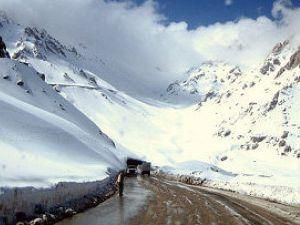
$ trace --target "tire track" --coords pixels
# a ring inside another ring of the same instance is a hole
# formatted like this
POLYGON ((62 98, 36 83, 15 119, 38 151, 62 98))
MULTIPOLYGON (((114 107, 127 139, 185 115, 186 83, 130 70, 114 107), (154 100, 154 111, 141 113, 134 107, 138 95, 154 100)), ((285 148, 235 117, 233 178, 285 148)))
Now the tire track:
POLYGON ((135 225, 163 225, 167 224, 176 225, 230 225, 296 225, 296 223, 292 222, 256 205, 218 193, 203 190, 197 187, 183 184, 153 177, 149 179, 141 179, 140 183, 155 194, 149 201, 146 208, 140 212, 138 216, 132 219, 130 224, 135 225))

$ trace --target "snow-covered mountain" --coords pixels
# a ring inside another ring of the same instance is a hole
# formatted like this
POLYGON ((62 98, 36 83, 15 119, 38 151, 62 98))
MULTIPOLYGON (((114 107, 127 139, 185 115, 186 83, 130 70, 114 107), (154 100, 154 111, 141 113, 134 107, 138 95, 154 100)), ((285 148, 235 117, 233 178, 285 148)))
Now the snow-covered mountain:
POLYGON ((0 83, 1 127, 0 131, 1 135, 1 162, 2 166, 1 177, 1 185, 9 185, 11 182, 14 185, 36 183, 39 185, 43 185, 62 180, 82 179, 83 180, 100 176, 105 177, 106 167, 119 168, 121 163, 115 155, 116 152, 114 142, 109 138, 94 124, 71 104, 63 98, 41 79, 42 76, 35 70, 27 65, 8 59, 0 59, 0 72, 1 76, 0 83))
POLYGON ((215 62, 204 63, 200 67, 188 71, 188 78, 182 81, 177 81, 169 85, 163 98, 167 101, 173 102, 188 98, 198 104, 197 111, 201 111, 214 107, 213 114, 211 117, 215 117, 216 125, 216 131, 214 135, 224 138, 230 139, 230 142, 237 144, 239 148, 247 150, 263 148, 270 148, 284 156, 290 156, 300 158, 300 147, 297 140, 300 136, 297 115, 299 104, 296 100, 299 98, 298 87, 300 72, 300 50, 291 46, 287 40, 282 43, 277 44, 267 57, 261 66, 243 71, 238 67, 234 67, 225 63, 215 62))
MULTIPOLYGON (((200 117, 205 112, 209 112, 209 123, 214 123, 213 136, 217 137, 217 142, 227 143, 227 149, 224 148, 216 158, 214 164, 228 171, 239 174, 238 179, 232 179, 239 183, 286 185, 299 190, 300 148, 299 142, 300 130, 298 114, 299 110, 300 52, 298 46, 293 46, 288 40, 276 45, 261 65, 255 66, 243 70, 238 67, 219 62, 204 63, 198 68, 190 70, 186 79, 170 84, 163 96, 164 100, 171 102, 180 102, 187 98, 198 105, 196 109, 200 117)), ((249 193, 261 192, 261 196, 275 196, 282 192, 277 189, 270 194, 268 189, 259 191, 254 187, 249 193)), ((231 187, 231 189, 240 189, 231 187)))
POLYGON ((54 183, 60 180, 94 179, 96 171, 105 172, 108 167, 120 168, 121 164, 118 158, 131 154, 152 161, 154 165, 168 166, 166 170, 181 174, 192 174, 212 181, 214 185, 241 191, 247 191, 288 202, 297 202, 300 197, 299 169, 300 146, 298 141, 300 137, 300 123, 297 116, 300 94, 297 87, 300 80, 299 49, 286 41, 279 44, 273 49, 261 65, 250 68, 243 68, 223 62, 207 62, 190 70, 183 76, 183 80, 172 83, 162 95, 162 101, 148 99, 140 101, 138 96, 131 96, 117 89, 105 80, 111 71, 101 59, 88 55, 84 48, 69 47, 67 43, 63 44, 45 31, 34 27, 24 27, 2 16, 0 20, 0 33, 13 60, 9 59, 0 59, 0 69, 4 75, 8 74, 10 81, 3 76, 1 83, 1 112, 3 124, 11 133, 0 139, 0 143, 3 147, 0 153, 5 160, 2 167, 2 172, 11 176, 2 183, 20 180, 13 163, 23 166, 23 171, 31 171, 25 176, 33 178, 43 176, 54 183), (36 161, 45 161, 48 168, 58 168, 50 173, 30 170, 36 161), (18 164, 8 156, 12 152, 19 155, 18 164), (266 192, 267 187, 276 192, 266 192), (16 139, 25 135, 26 140, 16 139), (63 170, 58 178, 54 175, 63 170), (18 85, 18 81, 23 81, 23 85, 18 85), (15 138, 9 142, 9 136, 15 138), (31 163, 22 163, 29 159, 31 163), (59 153, 61 160, 56 160, 59 153), (9 99, 14 99, 12 105, 9 99), (286 196, 282 197, 283 190, 286 196))
MULTIPOLYGON (((57 47, 58 42, 45 36, 45 42, 41 42, 37 45, 27 39, 22 42, 15 42, 15 51, 11 52, 13 57, 20 60, 14 60, 7 58, 0 58, 0 97, 1 125, 0 132, 1 136, 0 143, 1 149, 0 153, 1 163, 1 186, 47 186, 62 181, 82 181, 93 180, 106 177, 107 168, 118 169, 122 167, 122 163, 116 154, 118 150, 115 147, 115 143, 81 112, 57 93, 56 89, 45 82, 45 75, 38 72, 26 60, 26 56, 44 60, 49 51, 58 56, 67 57, 59 50, 62 46, 57 47)), ((19 28, 19 26, 2 17, 0 29, 5 41, 17 34, 21 34, 19 29, 6 29, 6 26, 19 28)), ((27 37, 30 28, 25 28, 21 38, 27 37)), ((7 48, 10 52, 12 43, 8 41, 7 48)), ((41 38, 45 33, 41 32, 41 37, 36 36, 34 40, 41 38)))

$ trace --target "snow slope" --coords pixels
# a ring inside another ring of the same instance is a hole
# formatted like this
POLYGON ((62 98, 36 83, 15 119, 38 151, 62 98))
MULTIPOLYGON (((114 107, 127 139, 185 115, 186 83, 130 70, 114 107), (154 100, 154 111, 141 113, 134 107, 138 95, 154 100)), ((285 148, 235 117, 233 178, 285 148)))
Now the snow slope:
POLYGON ((105 135, 86 117, 58 94, 40 78, 38 73, 32 68, 21 63, 8 59, 0 59, 0 108, 1 116, 0 121, 1 125, 0 132, 1 138, 0 143, 1 149, 0 153, 1 163, 1 186, 21 186, 28 185, 45 186, 61 181, 72 181, 100 179, 106 177, 107 168, 118 168, 122 165, 115 154, 114 143, 105 135))

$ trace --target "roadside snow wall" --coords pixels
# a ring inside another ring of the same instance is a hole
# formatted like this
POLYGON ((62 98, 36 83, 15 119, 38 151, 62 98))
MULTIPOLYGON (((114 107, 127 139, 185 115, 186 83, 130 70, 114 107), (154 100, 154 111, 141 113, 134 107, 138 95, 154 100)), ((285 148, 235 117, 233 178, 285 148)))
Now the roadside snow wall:
POLYGON ((0 189, 0 224, 11 224, 16 222, 16 213, 20 213, 26 215, 26 219, 33 218, 45 213, 50 213, 54 215, 56 220, 63 217, 66 209, 71 209, 75 212, 79 212, 98 204, 106 199, 115 192, 114 181, 115 183, 116 172, 105 179, 100 181, 82 183, 68 182, 62 182, 50 188, 37 189, 32 187, 7 189, 0 189))

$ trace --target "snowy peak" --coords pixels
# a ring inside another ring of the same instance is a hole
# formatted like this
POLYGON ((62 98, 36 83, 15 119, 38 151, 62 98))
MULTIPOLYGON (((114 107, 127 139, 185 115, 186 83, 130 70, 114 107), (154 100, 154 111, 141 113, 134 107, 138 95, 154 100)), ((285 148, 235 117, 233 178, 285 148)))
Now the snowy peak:
MULTIPOLYGON (((285 41, 277 44, 271 51, 260 68, 244 68, 243 71, 237 66, 233 66, 222 62, 210 62, 204 63, 198 68, 192 68, 183 76, 188 78, 182 80, 178 80, 170 84, 167 88, 166 93, 162 95, 163 100, 170 102, 178 102, 187 101, 191 103, 198 103, 205 102, 208 98, 226 95, 229 97, 232 92, 246 90, 247 88, 251 88, 256 84, 266 79, 260 75, 266 75, 270 76, 269 83, 278 82, 273 79, 278 79, 284 72, 296 69, 300 64, 300 50, 291 45, 289 41, 285 41)), ((290 78, 286 78, 283 83, 291 83, 290 78)))
POLYGON ((260 71, 263 75, 267 75, 274 74, 274 78, 276 79, 283 74, 286 70, 290 70, 296 68, 300 63, 300 50, 291 45, 289 41, 287 39, 286 41, 278 43, 273 49, 267 57, 263 65, 260 69, 260 71))
POLYGON ((24 27, 18 24, 17 24, 3 16, 2 19, 2 27, 0 27, 1 34, 3 34, 4 40, 7 40, 8 45, 8 49, 12 56, 12 58, 29 64, 45 77, 46 82, 53 85, 58 85, 57 90, 59 90, 59 86, 64 85, 77 85, 97 88, 102 85, 112 88, 111 86, 99 78, 98 74, 91 72, 87 68, 91 63, 87 60, 73 47, 68 47, 55 38, 50 35, 46 30, 33 27, 24 27))
POLYGON ((12 58, 17 59, 25 59, 29 56, 43 60, 47 60, 47 56, 53 54, 59 57, 64 57, 66 58, 68 54, 76 57, 78 54, 74 47, 69 49, 47 33, 45 30, 40 30, 36 28, 26 27, 23 32, 22 37, 16 42, 16 46, 17 50, 13 53, 12 58))
POLYGON ((9 41, 9 49, 13 59, 16 59, 25 61, 29 57, 33 57, 39 59, 46 60, 53 55, 58 58, 66 58, 68 57, 73 58, 80 57, 75 47, 67 47, 60 42, 49 34, 43 29, 39 29, 35 27, 24 27, 16 23, 12 20, 7 17, 5 13, 1 12, 0 15, 0 28, 3 39, 9 41))
POLYGON ((203 63, 200 67, 189 70, 186 75, 188 78, 184 80, 175 82, 169 85, 163 98, 167 101, 171 102, 182 101, 189 101, 189 99, 191 103, 199 103, 204 102, 214 97, 221 96, 228 85, 235 82, 242 73, 241 69, 236 66, 231 66, 226 63, 218 62, 206 62, 208 63, 203 63))

